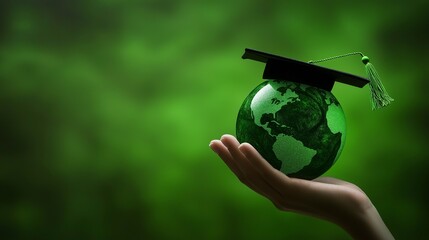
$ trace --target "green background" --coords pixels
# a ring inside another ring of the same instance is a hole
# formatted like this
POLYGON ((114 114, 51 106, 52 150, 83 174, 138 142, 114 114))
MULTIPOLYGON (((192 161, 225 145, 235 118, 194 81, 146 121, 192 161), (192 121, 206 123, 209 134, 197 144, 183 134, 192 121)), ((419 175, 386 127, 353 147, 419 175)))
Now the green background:
MULTIPOLYGON (((381 111, 371 111, 368 86, 362 89, 336 84, 333 92, 343 106, 347 118, 348 134, 342 155, 332 169, 325 174, 355 183, 368 194, 397 239, 424 239, 426 234, 429 196, 428 151, 428 109, 429 69, 426 65, 429 53, 428 42, 429 4, 424 1, 322 1, 175 1, 171 0, 131 1, 108 0, 102 1, 66 0, 22 1, 3 0, 0 4, 0 239, 348 239, 347 234, 335 225, 318 219, 276 210, 270 202, 244 187, 208 147, 209 142, 225 133, 234 133, 236 116, 241 103, 250 91, 262 81, 263 64, 240 59, 244 48, 248 47, 306 61, 360 50, 371 58, 395 103, 381 111)), ((362 76, 366 74, 359 57, 349 57, 322 65, 362 76)))

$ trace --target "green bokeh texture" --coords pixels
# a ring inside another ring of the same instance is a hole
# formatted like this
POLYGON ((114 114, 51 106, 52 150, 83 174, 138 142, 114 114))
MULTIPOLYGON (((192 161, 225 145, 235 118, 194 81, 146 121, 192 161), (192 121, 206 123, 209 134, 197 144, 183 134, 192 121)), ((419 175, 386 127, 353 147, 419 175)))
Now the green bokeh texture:
MULTIPOLYGON (((345 147, 337 163, 325 174, 355 183, 368 194, 394 235, 399 239, 426 239, 429 193, 428 108, 429 70, 427 63, 429 36, 429 3, 425 1, 322 1, 154 1, 107 0, 103 1, 17 1, 5 0, 0 3, 0 239, 299 239, 350 239, 345 232, 331 223, 310 217, 279 211, 269 202, 241 184, 209 148, 207 143, 223 134, 235 132, 235 122, 240 105, 249 92, 262 81, 263 64, 240 59, 245 47, 252 48, 305 61, 356 51, 361 51, 370 57, 395 103, 387 108, 371 112, 368 86, 362 89, 336 84, 332 92, 341 103, 346 115, 348 130, 345 147)), ((359 57, 325 62, 323 66, 362 76, 366 73, 359 57)))

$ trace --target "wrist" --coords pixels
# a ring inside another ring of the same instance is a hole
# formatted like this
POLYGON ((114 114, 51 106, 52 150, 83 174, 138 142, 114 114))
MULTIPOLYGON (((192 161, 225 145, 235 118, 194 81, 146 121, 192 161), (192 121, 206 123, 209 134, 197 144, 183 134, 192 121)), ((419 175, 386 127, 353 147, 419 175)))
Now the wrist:
POLYGON ((339 224, 341 227, 351 235, 353 239, 378 240, 390 240, 394 238, 380 216, 376 208, 371 204, 364 208, 356 210, 353 217, 348 221, 343 222, 339 224))

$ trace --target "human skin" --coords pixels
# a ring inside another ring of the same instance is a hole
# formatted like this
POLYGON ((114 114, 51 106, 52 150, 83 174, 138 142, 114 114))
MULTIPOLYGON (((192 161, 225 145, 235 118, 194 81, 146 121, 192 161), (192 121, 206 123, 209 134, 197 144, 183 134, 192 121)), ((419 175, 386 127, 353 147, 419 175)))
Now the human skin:
POLYGON ((220 140, 212 140, 209 146, 225 163, 241 182, 259 194, 270 200, 279 210, 299 213, 316 217, 335 223, 349 233, 351 237, 355 239, 376 240, 385 240, 394 238, 384 223, 377 210, 368 197, 360 188, 353 184, 339 179, 327 177, 320 177, 311 181, 295 178, 291 178, 274 168, 248 143, 239 143, 235 137, 231 135, 223 135, 220 140))

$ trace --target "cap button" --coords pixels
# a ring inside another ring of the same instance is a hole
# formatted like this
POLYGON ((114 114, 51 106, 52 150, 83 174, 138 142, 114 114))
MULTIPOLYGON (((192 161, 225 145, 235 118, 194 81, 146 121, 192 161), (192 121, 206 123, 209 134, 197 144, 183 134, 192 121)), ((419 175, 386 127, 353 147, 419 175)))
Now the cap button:
POLYGON ((369 58, 367 56, 363 56, 362 58, 362 62, 365 64, 367 64, 369 62, 369 58))

